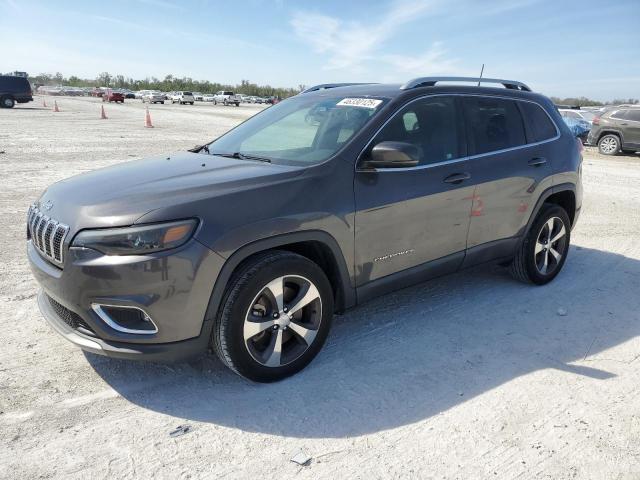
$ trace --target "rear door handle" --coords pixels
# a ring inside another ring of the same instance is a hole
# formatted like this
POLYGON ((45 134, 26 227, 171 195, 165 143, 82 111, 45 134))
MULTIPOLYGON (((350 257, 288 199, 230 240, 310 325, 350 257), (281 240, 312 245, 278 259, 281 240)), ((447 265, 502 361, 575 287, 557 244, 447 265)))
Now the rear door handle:
POLYGON ((528 161, 528 165, 530 166, 534 166, 536 167, 544 164, 548 161, 546 159, 541 157, 536 157, 538 158, 534 158, 528 161))
POLYGON ((471 178, 471 174, 465 172, 463 173, 459 173, 453 174, 447 177, 443 180, 446 183, 457 184, 462 183, 462 182, 471 178))

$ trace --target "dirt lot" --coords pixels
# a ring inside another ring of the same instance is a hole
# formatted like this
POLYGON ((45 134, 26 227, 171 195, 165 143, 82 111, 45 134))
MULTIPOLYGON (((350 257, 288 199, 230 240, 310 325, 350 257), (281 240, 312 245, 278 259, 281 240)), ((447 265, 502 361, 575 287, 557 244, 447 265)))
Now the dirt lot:
POLYGON ((515 282, 499 267, 479 268, 384 296, 338 317, 326 347, 308 369, 291 379, 274 385, 253 385, 230 373, 213 357, 185 364, 167 366, 111 360, 84 353, 67 343, 44 322, 36 306, 36 288, 25 259, 25 216, 28 206, 48 184, 71 175, 150 154, 181 150, 215 137, 261 108, 257 106, 232 107, 160 105, 150 107, 155 129, 144 129, 144 109, 138 101, 106 106, 109 120, 99 120, 100 103, 92 99, 59 99, 60 114, 41 107, 41 101, 0 112, 1 214, 0 347, 0 478, 321 478, 459 478, 640 479, 640 156, 602 157, 586 151, 584 170, 585 194, 583 212, 572 238, 573 247, 564 270, 552 285, 532 287, 515 282), (302 468, 289 460, 300 451, 312 457, 310 465, 302 468), (173 439, 168 433, 186 423, 193 430, 173 439))

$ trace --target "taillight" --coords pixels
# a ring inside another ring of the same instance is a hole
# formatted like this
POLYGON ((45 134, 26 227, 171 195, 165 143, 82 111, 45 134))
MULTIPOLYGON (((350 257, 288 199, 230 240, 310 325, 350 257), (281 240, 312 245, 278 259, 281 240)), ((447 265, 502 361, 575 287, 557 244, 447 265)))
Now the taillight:
POLYGON ((598 116, 597 116, 592 120, 592 124, 595 125, 599 125, 600 121, 600 117, 598 116))

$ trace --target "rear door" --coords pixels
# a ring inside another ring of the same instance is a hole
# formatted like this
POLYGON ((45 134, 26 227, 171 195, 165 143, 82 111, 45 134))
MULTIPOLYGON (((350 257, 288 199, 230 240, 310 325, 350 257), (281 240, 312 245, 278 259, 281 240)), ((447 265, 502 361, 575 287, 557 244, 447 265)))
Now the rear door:
POLYGON ((470 158, 469 170, 475 187, 467 242, 468 256, 464 263, 469 264, 502 256, 511 247, 515 237, 528 218, 541 191, 551 186, 551 173, 552 151, 547 140, 557 137, 557 128, 543 109, 538 104, 500 97, 468 96, 463 99, 470 158), (475 250, 482 258, 474 256, 474 247, 484 246, 475 250))
POLYGON ((412 101, 393 116, 374 138, 361 157, 365 159, 374 145, 384 141, 408 142, 418 146, 420 152, 420 164, 416 167, 380 169, 374 171, 358 170, 355 177, 356 228, 355 239, 355 251, 358 286, 416 266, 428 267, 427 262, 444 258, 434 266, 442 274, 460 267, 464 254, 473 187, 468 178, 462 114, 458 98, 454 96, 431 96, 412 101))
POLYGON ((624 114, 624 120, 619 124, 623 130, 625 144, 630 144, 635 147, 640 146, 640 106, 639 108, 627 110, 624 114))

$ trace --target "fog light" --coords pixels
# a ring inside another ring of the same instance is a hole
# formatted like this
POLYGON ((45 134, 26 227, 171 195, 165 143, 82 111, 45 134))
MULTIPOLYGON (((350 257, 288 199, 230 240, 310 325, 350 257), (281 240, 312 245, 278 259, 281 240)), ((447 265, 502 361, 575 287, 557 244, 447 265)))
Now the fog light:
POLYGON ((142 334, 154 334, 159 330, 149 315, 144 311, 137 307, 98 304, 94 303, 91 306, 95 313, 108 325, 112 328, 123 333, 142 334))

